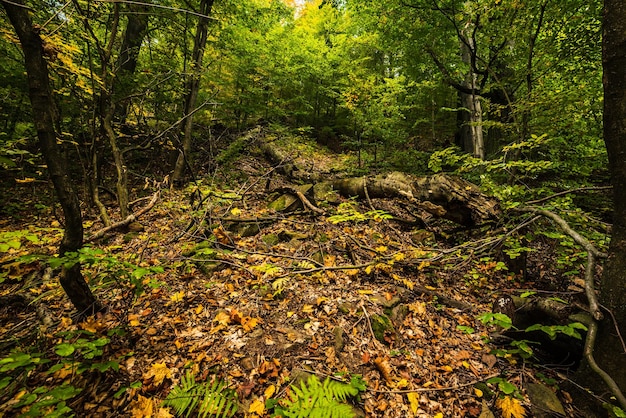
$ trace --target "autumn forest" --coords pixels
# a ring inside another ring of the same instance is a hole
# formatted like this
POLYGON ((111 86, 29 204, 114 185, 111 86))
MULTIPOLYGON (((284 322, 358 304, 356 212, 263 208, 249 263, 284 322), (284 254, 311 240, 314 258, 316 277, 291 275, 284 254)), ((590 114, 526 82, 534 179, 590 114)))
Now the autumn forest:
POLYGON ((505 417, 626 417, 626 276, 626 123, 626 6, 619 0, 145 0, 0 0, 0 417, 505 417))

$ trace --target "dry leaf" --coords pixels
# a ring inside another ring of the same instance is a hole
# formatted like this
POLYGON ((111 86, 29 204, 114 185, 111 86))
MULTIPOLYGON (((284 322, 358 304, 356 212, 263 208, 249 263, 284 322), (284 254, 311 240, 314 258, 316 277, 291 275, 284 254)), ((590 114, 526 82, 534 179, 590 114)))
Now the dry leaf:
POLYGON ((264 402, 259 398, 258 398, 252 402, 249 408, 249 413, 255 413, 259 415, 263 415, 265 413, 265 409, 264 402))
POLYGON ((501 409, 504 418, 524 418, 526 413, 524 408, 519 400, 508 396, 497 400, 496 402, 496 406, 501 409))
POLYGON ((180 291, 175 293, 170 296, 170 299, 172 303, 176 303, 180 302, 184 299, 185 293, 184 291, 180 291))
POLYGON ((276 389, 275 385, 271 385, 265 390, 264 395, 264 397, 267 399, 271 398, 274 393, 275 393, 276 389))
POLYGON ((414 415, 416 415, 419 407, 419 395, 415 392, 411 392, 407 394, 407 398, 408 398, 411 410, 412 411, 414 415))
POLYGON ((170 369, 166 366, 165 361, 161 363, 154 363, 148 372, 144 374, 143 378, 146 380, 153 378, 153 384, 157 386, 161 384, 165 378, 171 378, 172 373, 170 369))
POLYGON ((131 407, 131 418, 148 418, 152 417, 153 413, 153 401, 140 395, 138 395, 137 399, 132 402, 131 407))

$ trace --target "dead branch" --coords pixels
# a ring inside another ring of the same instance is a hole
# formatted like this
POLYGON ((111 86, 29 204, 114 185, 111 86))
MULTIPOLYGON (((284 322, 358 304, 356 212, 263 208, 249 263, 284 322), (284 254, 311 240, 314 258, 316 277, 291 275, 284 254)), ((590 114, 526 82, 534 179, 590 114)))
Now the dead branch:
POLYGON ((141 216, 153 208, 157 201, 160 195, 160 189, 154 193, 150 202, 144 207, 140 210, 128 216, 123 220, 117 222, 106 227, 101 229, 92 235, 88 237, 84 240, 85 243, 94 241, 95 240, 101 238, 108 232, 128 225, 136 220, 141 216))

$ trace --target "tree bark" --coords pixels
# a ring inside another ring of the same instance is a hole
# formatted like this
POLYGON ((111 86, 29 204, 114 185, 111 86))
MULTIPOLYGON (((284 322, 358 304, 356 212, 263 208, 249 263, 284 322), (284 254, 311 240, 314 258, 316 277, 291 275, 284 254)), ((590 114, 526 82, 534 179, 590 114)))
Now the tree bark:
MULTIPOLYGON (((199 91, 201 74, 202 74, 202 64, 208 33, 208 18, 200 16, 194 39, 194 48, 192 54, 192 62, 185 88, 186 93, 183 114, 184 118, 182 122, 183 126, 183 136, 182 149, 179 151, 172 176, 172 181, 174 185, 181 185, 186 166, 190 161, 190 157, 192 146, 192 133, 193 115, 199 91)), ((210 14, 214 0, 201 0, 199 13, 205 16, 210 14)))
MULTIPOLYGON (((626 326, 626 293, 624 289, 626 282, 626 195, 624 191, 626 187, 626 33, 626 3, 621 0, 605 0, 604 5, 603 32, 604 138, 608 154, 614 197, 614 220, 608 258, 604 266, 600 295, 602 304, 611 311, 617 322, 617 327, 623 330, 626 326)), ((626 355, 611 320, 607 319, 600 323, 595 353, 598 364, 611 375, 621 389, 626 389, 626 355)))
POLYGON ((130 104, 129 93, 134 91, 133 84, 133 78, 137 65, 140 49, 147 32, 149 20, 148 7, 144 5, 128 4, 128 19, 118 59, 116 75, 112 88, 115 105, 115 118, 122 123, 125 122, 130 104), (122 93, 126 97, 116 97, 122 93))
MULTIPOLYGON (((58 114, 50 85, 47 63, 43 55, 44 47, 38 28, 34 27, 29 15, 29 9, 18 1, 1 2, 20 40, 24 56, 24 62, 28 79, 29 93, 39 144, 47 165, 50 176, 65 217, 64 235, 59 250, 60 255, 80 249, 83 243, 83 228, 79 200, 69 175, 67 161, 57 141, 56 127, 58 120, 58 114)), ((62 271, 60 282, 67 295, 80 314, 88 314, 103 309, 91 292, 81 273, 79 263, 75 265, 62 271)))
POLYGON ((465 87, 472 92, 470 93, 459 92, 460 96, 462 111, 467 113, 465 118, 467 121, 460 129, 463 146, 465 151, 471 152, 476 158, 485 159, 485 149, 482 125, 482 109, 481 98, 476 92, 478 88, 478 76, 474 70, 475 50, 475 42, 473 36, 474 24, 468 23, 463 30, 461 42, 461 57, 464 63, 468 65, 470 69, 465 79, 465 87))

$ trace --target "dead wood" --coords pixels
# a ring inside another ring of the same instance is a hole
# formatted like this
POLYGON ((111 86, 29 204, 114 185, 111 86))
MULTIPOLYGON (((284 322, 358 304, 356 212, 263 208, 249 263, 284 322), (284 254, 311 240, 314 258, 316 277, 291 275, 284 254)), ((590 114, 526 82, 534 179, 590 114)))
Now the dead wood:
POLYGON ((347 197, 357 196, 361 198, 398 198, 407 199, 432 216, 444 218, 466 226, 472 226, 496 219, 502 214, 497 200, 482 193, 477 186, 458 177, 441 174, 427 177, 417 177, 397 172, 392 172, 387 174, 371 177, 349 178, 331 181, 333 188, 341 194, 347 197))
POLYGON ((151 201, 144 207, 138 211, 128 216, 124 219, 101 229, 92 235, 88 237, 84 240, 85 243, 90 242, 103 237, 107 232, 120 228, 124 227, 130 224, 135 221, 141 216, 150 210, 156 203, 160 195, 160 191, 158 191, 153 194, 151 201))

